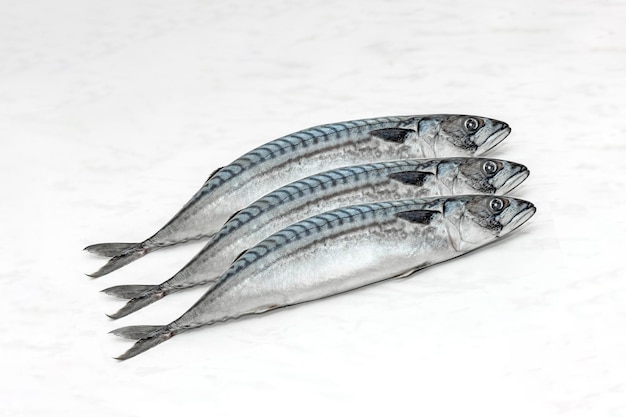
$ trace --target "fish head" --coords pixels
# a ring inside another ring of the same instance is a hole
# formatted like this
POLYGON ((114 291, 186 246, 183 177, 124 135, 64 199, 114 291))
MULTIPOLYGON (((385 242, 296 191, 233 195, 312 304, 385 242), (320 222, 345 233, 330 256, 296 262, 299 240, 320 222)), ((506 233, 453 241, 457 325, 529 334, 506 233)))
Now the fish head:
POLYGON ((509 134, 511 130, 506 123, 485 117, 464 115, 434 115, 419 119, 417 127, 417 136, 428 145, 430 157, 457 156, 473 156, 483 154, 504 140, 509 134))
POLYGON ((474 193, 487 194, 505 194, 512 190, 524 181, 529 176, 529 171, 524 165, 504 160, 480 158, 449 158, 441 161, 437 167, 437 179, 447 187, 451 194, 470 194, 474 193))
POLYGON ((506 196, 491 196, 470 195, 449 198, 445 201, 443 210, 450 239, 456 250, 461 251, 468 251, 484 245, 507 235, 518 228, 533 216, 536 211, 535 205, 527 201, 506 196))

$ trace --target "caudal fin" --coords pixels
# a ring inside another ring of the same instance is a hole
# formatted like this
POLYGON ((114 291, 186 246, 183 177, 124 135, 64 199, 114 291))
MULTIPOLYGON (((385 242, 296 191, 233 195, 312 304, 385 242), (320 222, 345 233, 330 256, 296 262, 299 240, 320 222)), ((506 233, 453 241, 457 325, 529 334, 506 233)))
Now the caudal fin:
POLYGON ((142 294, 157 287, 157 285, 121 285, 119 286, 115 286, 102 290, 101 292, 114 297, 128 300, 134 298, 138 297, 142 294))
POLYGON ((86 274, 93 278, 98 278, 123 267, 142 257, 155 248, 144 247, 141 243, 135 247, 126 250, 120 254, 112 258, 101 268, 97 271, 91 274, 86 274))
POLYGON ((144 293, 137 297, 133 298, 126 303, 126 305, 116 312, 107 316, 113 319, 118 319, 126 316, 147 306, 164 297, 168 293, 158 287, 160 286, 154 286, 154 289, 148 292, 144 293))
POLYGON ((116 329, 109 333, 122 338, 133 340, 138 340, 144 338, 157 331, 165 327, 166 326, 160 325, 138 325, 134 326, 128 326, 116 329))
POLYGON ((176 335, 181 330, 175 331, 168 328, 170 327, 166 326, 159 330, 139 340, 127 351, 115 359, 124 360, 131 358, 152 348, 176 335))
POLYGON ((103 243, 91 245, 84 248, 84 250, 101 257, 113 257, 119 255, 126 250, 135 246, 141 245, 138 243, 124 243, 116 242, 114 243, 103 243))

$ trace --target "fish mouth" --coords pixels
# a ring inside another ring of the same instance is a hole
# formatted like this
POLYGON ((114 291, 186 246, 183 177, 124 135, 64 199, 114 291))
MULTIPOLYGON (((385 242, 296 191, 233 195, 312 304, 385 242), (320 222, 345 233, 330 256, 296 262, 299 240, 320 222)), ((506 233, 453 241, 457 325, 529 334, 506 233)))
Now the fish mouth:
POLYGON ((517 229, 527 221, 534 215, 536 211, 536 207, 532 203, 528 202, 524 202, 524 206, 504 227, 501 232, 501 235, 507 234, 517 229))
POLYGON ((514 189, 527 179, 530 174, 530 172, 527 168, 522 166, 520 171, 509 178, 505 182, 500 189, 498 193, 506 194, 514 189))
POLYGON ((480 147, 482 148, 482 153, 487 152, 493 148, 505 139, 511 132, 511 128, 505 123, 504 123, 502 128, 501 128, 489 136, 485 141, 480 147))

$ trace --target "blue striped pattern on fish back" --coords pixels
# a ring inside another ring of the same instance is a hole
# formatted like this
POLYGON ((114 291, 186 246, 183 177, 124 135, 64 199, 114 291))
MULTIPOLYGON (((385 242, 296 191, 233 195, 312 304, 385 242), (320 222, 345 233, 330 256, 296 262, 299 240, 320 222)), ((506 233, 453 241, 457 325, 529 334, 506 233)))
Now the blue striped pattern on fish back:
POLYGON ((420 200, 407 200, 384 202, 350 206, 326 212, 295 223, 272 235, 242 254, 220 278, 221 283, 233 276, 253 263, 274 251, 291 243, 298 241, 313 234, 317 234, 347 224, 372 220, 378 217, 386 217, 404 211, 420 209, 432 209, 438 207, 443 197, 420 200))
POLYGON ((203 186, 202 192, 209 191, 236 177, 243 172, 267 160, 273 159, 278 156, 293 152, 323 143, 339 140, 362 128, 371 128, 381 124, 396 123, 405 123, 418 116, 397 116, 395 117, 386 117, 349 121, 317 126, 297 132, 269 142, 247 153, 214 174, 203 186))
POLYGON ((339 183, 346 184, 350 182, 369 179, 372 173, 384 169, 398 171, 413 168, 421 164, 415 160, 401 160, 399 161, 383 162, 353 166, 338 169, 314 175, 282 187, 263 197, 240 211, 228 221, 216 236, 225 236, 259 216, 285 203, 303 197, 311 195, 330 186, 335 186, 339 183))

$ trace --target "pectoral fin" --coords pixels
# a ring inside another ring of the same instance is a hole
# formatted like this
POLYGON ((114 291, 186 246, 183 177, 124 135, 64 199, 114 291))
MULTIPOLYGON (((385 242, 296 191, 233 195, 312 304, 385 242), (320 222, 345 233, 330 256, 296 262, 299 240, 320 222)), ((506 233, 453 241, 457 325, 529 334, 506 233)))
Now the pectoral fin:
POLYGON ((402 172, 389 174, 389 178, 400 182, 404 184, 416 186, 423 186, 426 180, 429 176, 433 176, 433 174, 425 172, 413 171, 402 172))
POLYGON ((380 129, 369 132, 373 136, 379 138, 383 140, 388 141, 399 143, 404 143, 410 134, 415 132, 412 130, 400 128, 388 128, 386 129, 380 129))
POLYGON ((423 224, 424 225, 428 225, 432 220, 440 212, 431 210, 409 210, 411 211, 406 211, 395 214, 398 217, 413 223, 423 224))

